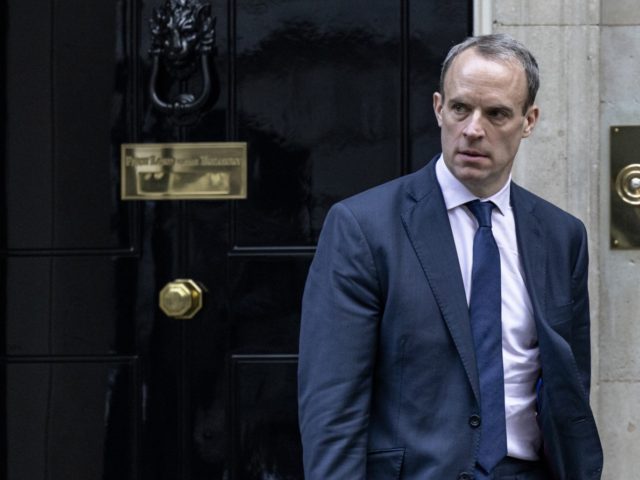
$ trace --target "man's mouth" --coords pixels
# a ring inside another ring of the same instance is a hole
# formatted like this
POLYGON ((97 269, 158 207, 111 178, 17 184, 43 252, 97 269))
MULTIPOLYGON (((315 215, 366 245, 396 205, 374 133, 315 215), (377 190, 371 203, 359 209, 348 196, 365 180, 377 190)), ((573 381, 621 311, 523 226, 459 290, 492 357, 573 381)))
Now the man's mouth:
POLYGON ((487 157, 487 156, 484 152, 472 149, 467 149, 465 150, 460 150, 459 153, 467 157, 476 158, 487 157))

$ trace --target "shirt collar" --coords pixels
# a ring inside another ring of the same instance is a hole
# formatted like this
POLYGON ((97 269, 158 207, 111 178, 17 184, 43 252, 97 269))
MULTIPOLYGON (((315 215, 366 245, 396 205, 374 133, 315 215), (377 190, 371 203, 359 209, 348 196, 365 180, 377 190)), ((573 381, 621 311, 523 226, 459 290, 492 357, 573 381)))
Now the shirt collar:
MULTIPOLYGON (((448 211, 465 204, 478 198, 478 197, 471 192, 450 172, 449 168, 445 165, 442 154, 437 160, 435 169, 437 179, 442 191, 446 207, 448 211)), ((492 201, 497 207, 500 212, 503 216, 510 207, 510 196, 511 174, 504 186, 495 194, 486 198, 480 198, 483 201, 492 201)))

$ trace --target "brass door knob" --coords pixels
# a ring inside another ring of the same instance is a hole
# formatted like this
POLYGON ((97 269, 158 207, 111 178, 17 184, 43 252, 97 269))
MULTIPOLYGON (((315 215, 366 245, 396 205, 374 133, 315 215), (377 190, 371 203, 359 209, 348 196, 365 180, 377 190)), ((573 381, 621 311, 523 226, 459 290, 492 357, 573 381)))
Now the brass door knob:
POLYGON ((618 194, 623 201, 631 205, 640 205, 640 164, 629 164, 622 169, 618 174, 616 178, 616 189, 618 194))
POLYGON ((163 287, 159 294, 159 304, 160 308, 167 316, 177 319, 191 319, 201 310, 203 303, 203 293, 202 288, 191 279, 176 279, 163 287))

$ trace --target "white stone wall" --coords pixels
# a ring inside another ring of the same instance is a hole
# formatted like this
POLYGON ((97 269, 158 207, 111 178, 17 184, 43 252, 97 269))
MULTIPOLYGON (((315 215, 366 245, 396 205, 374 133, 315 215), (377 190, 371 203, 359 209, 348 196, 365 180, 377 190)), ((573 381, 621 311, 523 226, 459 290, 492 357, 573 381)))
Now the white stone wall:
MULTIPOLYGON (((600 159, 602 167, 600 185, 601 196, 600 209, 601 215, 599 260, 601 280, 600 303, 601 307, 599 348, 600 352, 600 424, 605 450, 606 478, 611 480, 639 478, 640 460, 640 321, 640 250, 614 251, 609 248, 609 201, 610 155, 609 127, 613 125, 640 125, 640 2, 636 0, 601 0, 600 71, 600 159)), ((639 159, 629 159, 637 163, 639 159)))
POLYGON ((524 142, 514 170, 515 180, 584 220, 589 233, 591 261, 590 280, 592 316, 593 372, 592 403, 596 414, 605 452, 604 480, 640 479, 640 304, 640 250, 614 251, 609 248, 609 126, 614 125, 640 125, 640 0, 476 0, 485 9, 491 5, 493 31, 509 33, 524 42, 533 52, 540 64, 542 81, 538 102, 541 108, 541 121, 532 138, 524 142))

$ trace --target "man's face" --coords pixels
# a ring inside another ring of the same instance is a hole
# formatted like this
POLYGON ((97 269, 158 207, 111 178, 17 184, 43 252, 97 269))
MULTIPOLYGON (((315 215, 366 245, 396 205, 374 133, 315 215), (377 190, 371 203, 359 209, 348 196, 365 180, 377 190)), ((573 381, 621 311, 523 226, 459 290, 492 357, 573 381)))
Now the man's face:
POLYGON ((436 91, 433 98, 435 112, 441 131, 441 141, 445 163, 454 176, 474 194, 484 199, 497 192, 506 183, 521 140, 531 134, 539 114, 538 106, 532 106, 523 114, 527 93, 526 75, 521 64, 515 60, 507 61, 486 59, 471 48, 460 53, 453 61, 444 79, 444 97, 436 91))

